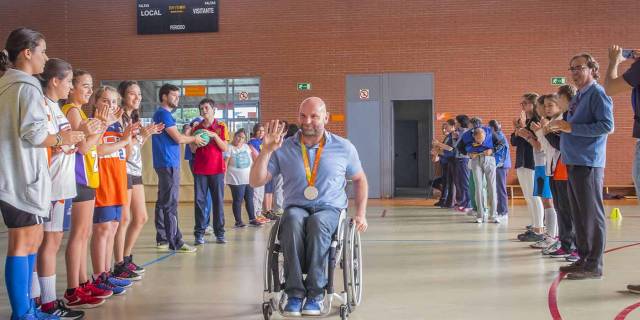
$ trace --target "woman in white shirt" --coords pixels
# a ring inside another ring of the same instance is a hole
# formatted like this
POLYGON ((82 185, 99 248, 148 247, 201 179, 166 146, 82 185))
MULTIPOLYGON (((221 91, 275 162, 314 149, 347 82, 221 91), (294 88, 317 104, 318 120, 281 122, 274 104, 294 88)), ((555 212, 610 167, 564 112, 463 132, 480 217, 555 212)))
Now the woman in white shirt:
POLYGON ((233 199, 232 208, 235 219, 235 227, 246 227, 241 218, 242 202, 244 199, 249 219, 249 223, 254 226, 259 226, 263 224, 255 219, 255 210, 253 202, 254 191, 249 184, 249 178, 252 161, 251 149, 246 142, 246 131, 242 128, 235 132, 233 140, 228 149, 225 155, 226 159, 227 170, 224 183, 228 184, 231 190, 233 199))

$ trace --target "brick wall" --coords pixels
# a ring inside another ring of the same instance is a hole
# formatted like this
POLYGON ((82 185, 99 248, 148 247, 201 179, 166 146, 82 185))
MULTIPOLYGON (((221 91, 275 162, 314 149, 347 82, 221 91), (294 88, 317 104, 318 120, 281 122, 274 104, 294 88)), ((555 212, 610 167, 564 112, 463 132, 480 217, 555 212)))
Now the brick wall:
MULTIPOLYGON (((566 70, 570 56, 581 51, 593 52, 605 70, 607 62, 606 48, 612 43, 640 47, 636 32, 640 6, 627 2, 587 1, 429 0, 330 0, 296 1, 220 0, 220 33, 136 36, 136 3, 132 0, 91 1, 87 0, 24 1, 0 1, 0 34, 3 40, 12 28, 23 25, 42 31, 47 38, 49 56, 62 58, 93 73, 96 79, 158 79, 260 76, 262 86, 262 115, 265 120, 278 117, 295 120, 296 105, 308 95, 318 95, 327 101, 330 112, 344 113, 345 74, 397 72, 433 72, 435 76, 435 112, 454 112, 502 120, 506 132, 511 130, 511 119, 517 115, 520 94, 527 91, 551 93, 550 76, 569 76, 566 70), (296 90, 297 82, 312 82, 312 90, 304 93, 296 90)), ((616 132, 609 139, 606 184, 629 184, 633 146, 629 94, 615 98, 616 132)), ((343 123, 332 123, 329 129, 345 134, 343 123)))

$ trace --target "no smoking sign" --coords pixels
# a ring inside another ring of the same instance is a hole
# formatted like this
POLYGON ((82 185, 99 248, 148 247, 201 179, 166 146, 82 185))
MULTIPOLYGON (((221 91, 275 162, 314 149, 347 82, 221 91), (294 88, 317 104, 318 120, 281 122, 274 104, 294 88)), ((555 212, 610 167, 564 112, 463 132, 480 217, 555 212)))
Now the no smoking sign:
POLYGON ((359 94, 360 99, 363 100, 368 100, 370 96, 370 94, 369 89, 360 89, 359 94))

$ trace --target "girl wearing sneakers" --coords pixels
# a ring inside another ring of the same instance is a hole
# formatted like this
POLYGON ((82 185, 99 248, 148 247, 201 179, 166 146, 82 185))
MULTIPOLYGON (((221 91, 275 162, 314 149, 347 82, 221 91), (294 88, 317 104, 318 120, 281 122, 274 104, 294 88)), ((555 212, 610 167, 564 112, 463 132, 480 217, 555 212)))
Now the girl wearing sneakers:
POLYGON ((259 226, 264 224, 256 220, 253 202, 253 189, 249 184, 249 176, 252 160, 250 147, 245 143, 246 139, 246 133, 242 128, 235 132, 232 143, 230 144, 226 153, 226 165, 227 169, 225 181, 229 186, 231 190, 233 199, 232 206, 235 219, 235 227, 243 227, 247 226, 242 221, 241 215, 242 207, 242 201, 244 200, 249 219, 249 223, 254 226, 259 226))
POLYGON ((36 310, 30 299, 32 275, 36 261, 37 252, 43 237, 43 219, 49 217, 50 209, 51 180, 48 169, 47 148, 73 145, 83 139, 83 133, 71 130, 50 134, 48 130, 48 120, 45 97, 40 84, 34 76, 43 72, 47 60, 45 39, 43 35, 31 29, 19 28, 10 33, 3 50, 0 51, 0 71, 5 71, 0 80, 0 134, 3 138, 3 142, 0 146, 0 154, 4 158, 0 163, 0 208, 4 222, 8 228, 8 245, 5 266, 5 283, 12 312, 11 319, 60 319, 36 310))
POLYGON ((534 221, 534 232, 544 235, 542 239, 531 245, 532 248, 543 249, 543 254, 548 254, 555 251, 560 247, 557 241, 557 217, 553 202, 550 183, 550 178, 552 174, 550 162, 552 163, 554 157, 559 156, 559 152, 555 152, 555 149, 550 146, 544 136, 544 131, 541 129, 548 124, 549 119, 545 113, 544 106, 546 96, 544 95, 538 98, 535 105, 535 112, 540 120, 536 122, 532 122, 530 127, 534 134, 529 140, 534 150, 535 171, 534 176, 534 196, 539 196, 542 200, 544 210, 542 215, 537 215, 534 221))
MULTIPOLYGON (((63 238, 64 224, 71 207, 71 201, 76 195, 75 172, 75 146, 61 146, 50 148, 50 173, 52 182, 51 197, 51 211, 49 221, 44 223, 44 239, 38 251, 38 258, 37 265, 39 281, 34 280, 33 288, 40 284, 41 311, 67 319, 79 319, 84 316, 84 312, 67 309, 56 297, 56 256, 63 238)), ((40 76, 46 99, 49 122, 49 134, 55 134, 65 131, 71 130, 70 124, 62 112, 58 103, 59 99, 67 99, 72 83, 73 72, 70 64, 62 60, 53 58, 47 61, 44 72, 40 76)), ((102 126, 100 120, 94 120, 86 123, 83 127, 86 135, 98 134, 102 126)))
MULTIPOLYGON (((265 223, 270 222, 270 219, 264 216, 263 213, 267 213, 262 208, 271 208, 272 193, 267 192, 268 185, 273 183, 270 181, 267 185, 258 188, 254 188, 254 207, 256 211, 256 218, 258 222, 265 223)), ((256 159, 261 149, 262 144, 262 140, 265 134, 265 129, 262 124, 256 123, 253 128, 252 133, 252 138, 247 142, 252 151, 252 161, 256 159)))
MULTIPOLYGON (((122 215, 116 235, 114 248, 115 262, 114 273, 117 277, 130 280, 141 280, 141 275, 146 270, 134 263, 131 251, 140 233, 148 218, 145 202, 144 186, 142 182, 142 165, 141 150, 143 145, 151 135, 161 132, 164 128, 164 124, 151 124, 133 133, 132 141, 127 147, 127 184, 128 192, 127 201, 122 209, 122 215)), ((142 99, 140 87, 136 81, 122 81, 118 87, 118 92, 123 99, 122 107, 123 111, 122 122, 127 126, 139 122, 139 113, 140 103, 142 99)))
POLYGON ((93 119, 89 119, 80 107, 88 103, 93 92, 93 83, 91 75, 83 70, 73 70, 72 86, 67 103, 61 107, 73 130, 79 130, 90 121, 99 121, 101 128, 100 133, 86 136, 84 140, 76 145, 77 149, 75 168, 75 179, 77 196, 72 200, 71 221, 71 227, 66 251, 67 287, 64 297, 65 304, 72 309, 92 308, 100 305, 114 293, 110 290, 103 290, 92 285, 87 279, 87 257, 89 237, 91 230, 95 197, 95 189, 99 184, 99 176, 96 147, 104 131, 109 110, 105 108, 97 109, 93 119))
POLYGON ((119 94, 115 88, 108 86, 102 86, 94 94, 94 109, 107 107, 110 111, 107 123, 108 126, 97 148, 99 160, 99 169, 100 183, 96 191, 95 207, 93 218, 93 229, 91 241, 91 256, 93 271, 93 283, 96 287, 113 291, 114 295, 120 295, 126 293, 126 287, 131 286, 131 282, 127 280, 122 280, 111 274, 111 266, 115 235, 118 228, 123 206, 127 201, 126 148, 132 140, 132 131, 139 129, 139 123, 131 125, 125 128, 122 122, 122 111, 119 107, 119 94))
MULTIPOLYGON (((566 166, 562 160, 562 156, 559 152, 560 148, 560 134, 551 130, 548 125, 544 129, 546 139, 553 148, 558 152, 558 156, 552 164, 553 177, 551 183, 554 205, 557 211, 558 221, 558 233, 560 244, 560 248, 549 254, 553 258, 566 258, 568 262, 573 262, 577 261, 578 257, 575 247, 575 235, 573 232, 573 221, 569 205, 568 185, 568 175, 566 166)), ((570 85, 566 85, 559 88, 558 93, 547 96, 545 100, 545 111, 552 120, 562 120, 570 102, 576 93, 576 88, 570 85)))

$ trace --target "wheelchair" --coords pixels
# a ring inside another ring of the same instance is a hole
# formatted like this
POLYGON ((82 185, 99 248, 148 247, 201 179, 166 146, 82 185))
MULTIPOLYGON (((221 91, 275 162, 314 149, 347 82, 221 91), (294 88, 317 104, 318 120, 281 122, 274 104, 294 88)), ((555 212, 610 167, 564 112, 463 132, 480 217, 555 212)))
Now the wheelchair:
MULTIPOLYGON (((356 229, 355 222, 347 216, 346 210, 341 210, 337 230, 333 235, 329 251, 327 269, 327 283, 325 291, 324 305, 320 316, 327 316, 331 311, 334 298, 339 302, 339 314, 342 319, 346 319, 362 301, 363 279, 362 249, 360 235, 356 229), (343 280, 343 291, 338 293, 334 292, 334 276, 336 267, 342 268, 343 280)), ((282 315, 288 298, 284 292, 285 285, 284 270, 284 259, 278 237, 280 224, 279 218, 271 228, 265 255, 264 276, 264 287, 262 308, 264 319, 269 320, 275 311, 282 315)))

